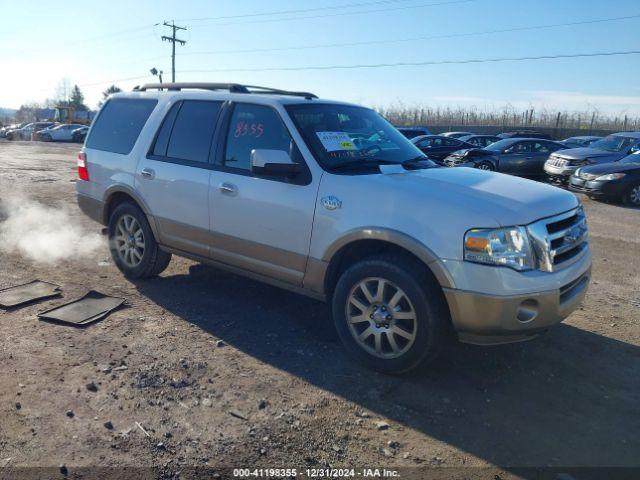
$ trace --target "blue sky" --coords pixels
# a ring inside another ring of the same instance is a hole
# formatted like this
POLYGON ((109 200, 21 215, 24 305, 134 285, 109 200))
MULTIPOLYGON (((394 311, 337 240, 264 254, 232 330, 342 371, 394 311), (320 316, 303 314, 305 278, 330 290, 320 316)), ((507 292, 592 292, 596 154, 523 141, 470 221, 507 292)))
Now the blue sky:
POLYGON ((174 19, 189 29, 179 34, 189 43, 177 47, 177 81, 227 81, 311 91, 327 98, 351 101, 371 106, 422 105, 475 106, 488 109, 505 105, 568 110, 589 110, 596 108, 603 113, 640 115, 640 55, 457 65, 441 65, 330 70, 243 72, 239 71, 199 73, 188 71, 366 64, 475 59, 633 50, 640 50, 640 18, 531 30, 462 36, 467 33, 640 15, 639 0, 594 1, 562 0, 513 1, 509 0, 368 0, 268 1, 246 0, 239 2, 197 0, 138 2, 114 0, 107 2, 66 0, 62 2, 0 0, 4 28, 0 32, 0 63, 3 73, 0 79, 0 107, 13 107, 54 96, 56 85, 62 77, 80 85, 90 105, 94 107, 110 80, 144 77, 114 82, 124 90, 154 78, 147 72, 153 67, 163 70, 165 79, 170 79, 170 45, 159 38, 170 30, 155 23, 174 19), (362 45, 254 52, 250 50, 376 41, 380 43, 362 45), (286 10, 310 10, 305 12, 274 15, 236 16, 286 10), (203 20, 207 17, 235 17, 203 20))

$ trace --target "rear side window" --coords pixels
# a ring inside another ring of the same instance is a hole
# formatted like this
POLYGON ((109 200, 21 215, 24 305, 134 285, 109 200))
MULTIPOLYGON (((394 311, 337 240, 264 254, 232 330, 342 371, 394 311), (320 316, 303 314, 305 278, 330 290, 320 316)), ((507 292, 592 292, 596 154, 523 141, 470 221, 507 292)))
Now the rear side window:
POLYGON ((185 100, 174 105, 166 116, 160 129, 153 150, 153 155, 187 162, 204 163, 208 162, 209 151, 212 138, 222 102, 191 100, 185 100))
POLYGON ((139 99, 117 98, 109 100, 100 112, 94 124, 86 144, 87 148, 122 154, 130 153, 143 127, 157 103, 157 99, 139 99))

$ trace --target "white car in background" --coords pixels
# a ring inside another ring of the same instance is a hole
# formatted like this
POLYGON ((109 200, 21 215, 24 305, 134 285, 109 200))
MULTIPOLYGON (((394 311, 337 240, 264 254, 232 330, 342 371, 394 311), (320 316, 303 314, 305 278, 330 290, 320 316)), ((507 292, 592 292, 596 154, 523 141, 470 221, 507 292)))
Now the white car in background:
POLYGON ((73 132, 78 129, 85 125, 79 124, 63 124, 57 126, 46 129, 38 132, 37 137, 38 140, 47 141, 73 141, 73 132))

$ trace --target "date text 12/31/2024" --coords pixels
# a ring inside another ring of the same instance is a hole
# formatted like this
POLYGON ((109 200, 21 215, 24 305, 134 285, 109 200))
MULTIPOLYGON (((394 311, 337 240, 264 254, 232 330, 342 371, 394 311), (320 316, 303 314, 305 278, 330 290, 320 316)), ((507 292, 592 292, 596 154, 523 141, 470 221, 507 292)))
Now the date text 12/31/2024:
POLYGON ((320 468, 295 469, 271 468, 261 469, 263 468, 251 469, 233 469, 233 476, 237 478, 293 478, 295 477, 308 478, 400 478, 400 473, 396 470, 390 469, 368 468, 358 469, 348 468, 342 469, 320 468))

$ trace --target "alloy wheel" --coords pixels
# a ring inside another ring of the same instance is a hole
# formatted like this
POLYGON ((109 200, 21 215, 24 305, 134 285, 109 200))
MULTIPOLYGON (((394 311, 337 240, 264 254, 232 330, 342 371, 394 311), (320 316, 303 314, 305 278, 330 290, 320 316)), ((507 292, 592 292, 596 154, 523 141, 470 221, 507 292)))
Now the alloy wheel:
POLYGON ((120 259, 130 268, 134 268, 138 266, 143 258, 145 250, 145 242, 143 230, 139 222, 131 215, 126 214, 121 216, 117 223, 114 239, 116 250, 120 259))
POLYGON ((378 277, 369 277, 356 284, 351 290, 347 298, 346 315, 349 331, 359 346, 372 355, 381 358, 389 359, 399 357, 408 351, 416 339, 418 323, 415 310, 409 298, 403 290, 388 280, 378 277))
POLYGON ((631 203, 635 205, 640 205, 640 185, 637 185, 631 189, 630 196, 631 203))

